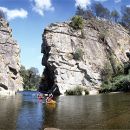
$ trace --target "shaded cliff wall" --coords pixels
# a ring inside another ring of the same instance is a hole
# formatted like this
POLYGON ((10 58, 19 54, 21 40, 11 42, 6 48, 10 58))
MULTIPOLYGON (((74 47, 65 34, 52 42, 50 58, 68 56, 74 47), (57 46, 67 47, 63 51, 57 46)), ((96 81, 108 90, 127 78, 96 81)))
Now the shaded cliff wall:
POLYGON ((0 63, 0 94, 14 94, 17 90, 21 90, 23 89, 22 84, 22 79, 19 73, 20 67, 20 49, 17 43, 12 37, 12 31, 10 27, 9 26, 8 22, 1 18, 0 21, 0 60, 1 58, 0 63))
POLYGON ((74 87, 78 86, 82 86, 88 89, 88 91, 97 90, 99 89, 102 82, 102 75, 101 73, 104 69, 106 64, 110 64, 114 74, 116 74, 117 69, 122 67, 124 62, 127 60, 125 52, 130 48, 130 38, 127 31, 119 24, 115 24, 105 20, 97 19, 93 19, 84 21, 84 26, 82 30, 75 30, 70 27, 70 22, 58 23, 52 24, 45 29, 43 35, 42 53, 44 54, 42 61, 42 65, 44 65, 45 69, 43 73, 44 74, 44 78, 42 82, 43 88, 50 88, 53 86, 57 86, 62 94, 67 90, 74 87), (83 56, 80 60, 75 59, 74 55, 75 55, 77 51, 82 52, 83 56))

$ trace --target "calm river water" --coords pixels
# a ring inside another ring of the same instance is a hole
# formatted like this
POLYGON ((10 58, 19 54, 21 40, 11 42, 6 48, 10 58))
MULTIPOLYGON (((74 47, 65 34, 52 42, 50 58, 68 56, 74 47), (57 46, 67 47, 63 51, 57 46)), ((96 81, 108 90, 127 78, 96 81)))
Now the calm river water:
POLYGON ((47 105, 37 100, 34 92, 24 92, 11 97, 0 97, 0 130, 44 130, 45 127, 51 127, 68 130, 93 129, 130 129, 130 93, 105 94, 93 96, 62 96, 57 98, 57 104, 55 105, 47 105))

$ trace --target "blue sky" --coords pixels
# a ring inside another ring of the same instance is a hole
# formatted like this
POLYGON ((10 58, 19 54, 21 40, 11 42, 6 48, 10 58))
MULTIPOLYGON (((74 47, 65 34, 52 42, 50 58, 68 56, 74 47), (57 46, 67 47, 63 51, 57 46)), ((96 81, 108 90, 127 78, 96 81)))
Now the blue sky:
POLYGON ((21 64, 23 64, 26 68, 35 67, 39 69, 39 70, 41 74, 43 70, 43 66, 41 64, 42 54, 41 54, 42 34, 44 30, 45 27, 54 22, 60 22, 69 20, 75 13, 76 9, 76 6, 80 5, 83 8, 85 8, 93 2, 96 1, 102 2, 102 4, 112 10, 117 8, 119 11, 121 6, 124 5, 130 6, 130 0, 0 0, 0 9, 2 9, 5 13, 12 29, 13 29, 13 37, 17 40, 19 45, 20 45, 21 51, 21 64))

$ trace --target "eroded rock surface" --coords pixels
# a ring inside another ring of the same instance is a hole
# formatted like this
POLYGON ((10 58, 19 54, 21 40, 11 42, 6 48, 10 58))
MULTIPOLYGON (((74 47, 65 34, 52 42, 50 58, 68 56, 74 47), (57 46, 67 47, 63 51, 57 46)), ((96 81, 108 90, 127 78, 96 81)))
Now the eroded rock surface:
POLYGON ((120 25, 116 24, 104 20, 96 19, 98 20, 89 20, 85 21, 83 30, 75 30, 69 26, 69 22, 51 24, 49 27, 45 28, 43 35, 42 53, 44 54, 42 61, 42 63, 45 67, 44 74, 44 78, 42 82, 43 88, 49 88, 49 89, 53 86, 58 86, 60 93, 64 94, 65 91, 69 89, 77 86, 81 86, 85 87, 90 91, 94 91, 99 89, 102 82, 102 75, 101 73, 107 63, 109 63, 116 74, 116 67, 121 67, 127 59, 125 52, 129 49, 130 45, 130 38, 127 31, 120 25), (83 55, 81 59, 75 60, 74 55, 77 50, 82 51, 83 55), (113 63, 112 57, 115 62, 113 63))
POLYGON ((21 90, 23 89, 22 84, 22 79, 19 73, 20 67, 20 56, 19 58, 20 51, 19 47, 17 43, 12 37, 12 31, 9 26, 9 25, 5 20, 1 18, 0 21, 0 94, 14 94, 17 90, 21 90))

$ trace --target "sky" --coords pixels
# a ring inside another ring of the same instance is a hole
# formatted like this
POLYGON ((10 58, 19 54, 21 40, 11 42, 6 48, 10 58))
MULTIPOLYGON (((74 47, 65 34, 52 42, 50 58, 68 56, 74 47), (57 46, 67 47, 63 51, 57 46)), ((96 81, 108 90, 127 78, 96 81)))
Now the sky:
POLYGON ((51 23, 59 22, 63 22, 68 20, 73 16, 74 16, 76 9, 76 7, 80 5, 82 8, 86 9, 88 5, 91 5, 94 1, 98 1, 102 3, 103 5, 111 10, 112 10, 116 9, 120 11, 120 7, 122 6, 126 6, 130 7, 130 0, 0 0, 0 9, 5 13, 10 25, 13 31, 13 35, 14 39, 16 39, 20 47, 21 51, 20 57, 21 59, 21 64, 25 66, 27 69, 31 67, 35 67, 39 69, 40 74, 42 74, 44 68, 41 64, 43 54, 41 54, 42 35, 45 27, 46 27, 51 23))

